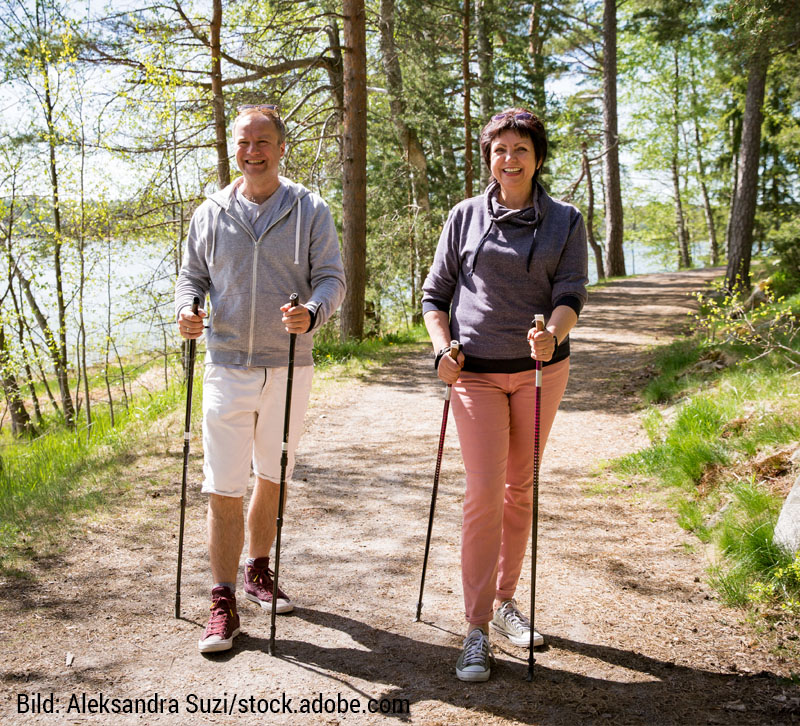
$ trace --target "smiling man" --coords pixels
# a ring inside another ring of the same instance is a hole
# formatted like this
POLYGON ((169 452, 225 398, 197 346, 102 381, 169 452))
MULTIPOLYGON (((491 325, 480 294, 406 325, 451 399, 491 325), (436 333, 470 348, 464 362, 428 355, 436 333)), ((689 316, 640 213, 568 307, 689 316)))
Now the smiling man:
MULTIPOLYGON (((285 126, 274 105, 242 106, 232 128, 236 162, 243 176, 210 197, 196 210, 191 222, 183 263, 176 286, 175 303, 180 335, 189 340, 203 334, 206 311, 191 312, 193 298, 210 299, 211 310, 207 332, 203 397, 204 493, 208 493, 208 545, 213 582, 211 614, 198 647, 201 652, 229 650, 240 629, 235 594, 238 569, 245 538, 243 502, 252 471, 256 478, 247 513, 248 553, 244 570, 244 596, 269 612, 272 606, 272 575, 268 560, 276 532, 289 334, 297 334, 286 477, 290 478, 311 386, 313 334, 341 304, 346 288, 337 234, 329 208, 319 196, 279 175, 279 166, 285 151, 285 126), (287 299, 296 291, 302 304, 290 307, 287 299)), ((276 609, 281 614, 294 609, 289 596, 279 588, 276 609)))

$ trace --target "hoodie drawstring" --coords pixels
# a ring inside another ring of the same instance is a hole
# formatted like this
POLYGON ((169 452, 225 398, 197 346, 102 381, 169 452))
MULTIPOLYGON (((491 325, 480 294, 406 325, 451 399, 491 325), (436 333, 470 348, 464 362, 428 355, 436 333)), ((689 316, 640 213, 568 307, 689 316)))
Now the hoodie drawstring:
POLYGON ((531 245, 527 258, 526 271, 530 274, 530 269, 533 253, 534 253, 536 236, 539 228, 539 223, 534 228, 531 245))
POLYGON ((477 261, 477 257, 483 246, 490 232, 492 227, 495 223, 494 219, 490 217, 490 223, 485 232, 482 236, 477 246, 474 254, 472 259, 472 263, 469 275, 471 277, 473 276, 477 261))
POLYGON ((301 219, 302 199, 297 199, 297 215, 296 228, 295 247, 295 251, 294 264, 299 265, 300 234, 301 232, 301 219))
POLYGON ((218 221, 222 208, 220 207, 212 212, 211 231, 211 245, 210 252, 209 267, 214 267, 214 261, 216 237, 216 230, 218 221))

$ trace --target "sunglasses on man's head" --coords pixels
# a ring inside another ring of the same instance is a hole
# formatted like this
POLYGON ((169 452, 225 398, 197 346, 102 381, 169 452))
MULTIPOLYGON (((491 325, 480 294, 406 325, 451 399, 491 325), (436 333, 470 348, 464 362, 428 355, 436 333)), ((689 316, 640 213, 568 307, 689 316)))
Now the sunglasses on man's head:
POLYGON ((516 113, 508 112, 502 112, 492 117, 492 120, 500 120, 506 118, 510 116, 516 119, 522 120, 533 119, 537 118, 533 114, 526 112, 520 112, 516 113))
POLYGON ((272 104, 245 104, 237 106, 237 112, 241 113, 247 110, 253 109, 261 111, 269 111, 274 113, 277 115, 279 112, 279 106, 272 104))

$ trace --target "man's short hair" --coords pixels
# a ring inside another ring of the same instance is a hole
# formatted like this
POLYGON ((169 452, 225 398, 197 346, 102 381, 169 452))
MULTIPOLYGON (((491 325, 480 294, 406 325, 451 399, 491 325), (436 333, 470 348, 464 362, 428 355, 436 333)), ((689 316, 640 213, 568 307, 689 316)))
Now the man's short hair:
POLYGON ((273 109, 265 105, 260 106, 249 106, 240 110, 234 119, 232 127, 232 137, 235 142, 236 132, 236 126, 239 121, 247 117, 254 116, 260 116, 265 118, 271 122, 277 131, 279 136, 279 142, 284 144, 286 137, 286 127, 278 112, 277 108, 273 109))

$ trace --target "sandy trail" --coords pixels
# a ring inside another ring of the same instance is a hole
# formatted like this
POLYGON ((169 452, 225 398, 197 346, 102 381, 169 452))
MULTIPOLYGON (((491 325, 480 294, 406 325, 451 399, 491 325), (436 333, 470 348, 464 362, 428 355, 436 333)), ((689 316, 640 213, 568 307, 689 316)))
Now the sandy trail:
MULTIPOLYGON (((534 684, 525 682, 526 651, 494 639, 498 661, 488 684, 463 684, 453 675, 463 633, 459 549, 463 473, 452 421, 447 436, 422 623, 413 623, 442 407, 442 387, 434 382, 428 350, 410 352, 367 378, 317 395, 308 414, 283 532, 281 582, 297 602, 296 614, 278 617, 277 658, 268 656, 269 616, 239 595, 243 632, 229 653, 203 658, 195 647, 206 618, 208 587, 202 496, 193 490, 187 515, 182 620, 172 618, 181 445, 177 416, 165 456, 163 443, 130 458, 138 489, 110 516, 95 516, 58 557, 40 561, 28 580, 7 580, 0 587, 4 610, 1 723, 84 724, 368 724, 394 720, 417 724, 700 724, 787 724, 800 722, 800 691, 784 679, 798 666, 781 659, 737 612, 722 607, 704 581, 706 561, 696 540, 677 526, 674 514, 641 485, 629 481, 593 495, 591 475, 599 461, 630 452, 647 444, 638 420, 636 390, 650 344, 667 342, 684 322, 690 294, 713 276, 711 271, 642 276, 595 290, 574 334, 571 380, 545 456, 541 475, 537 623, 548 644, 537 656, 534 684), (151 699, 156 693, 179 712, 132 715, 87 712, 82 697, 98 699, 100 693, 107 699, 151 699), (20 705, 36 703, 35 695, 52 696, 60 713, 19 714, 20 705), (407 703, 409 712, 390 715, 362 713, 372 705, 390 708, 392 699, 407 703), (252 714, 245 710, 284 707, 288 698, 295 713, 252 714), (347 707, 348 713, 298 713, 305 707, 347 707), (233 705, 231 714, 199 712, 233 705)), ((199 440, 194 439, 192 480, 200 480, 199 440)), ((529 578, 524 573, 517 599, 529 602, 529 578)))

